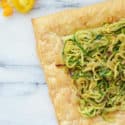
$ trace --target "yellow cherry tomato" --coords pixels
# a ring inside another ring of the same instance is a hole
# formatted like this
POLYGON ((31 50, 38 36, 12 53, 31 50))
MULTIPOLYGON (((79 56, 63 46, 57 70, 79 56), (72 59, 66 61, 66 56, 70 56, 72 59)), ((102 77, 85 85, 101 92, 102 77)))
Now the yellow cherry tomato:
POLYGON ((8 0, 1 0, 0 5, 0 6, 3 10, 3 16, 9 16, 13 15, 13 10, 12 6, 8 3, 8 0))
POLYGON ((30 11, 33 7, 35 2, 35 0, 12 0, 13 4, 17 11, 21 12, 22 13, 26 13, 30 11))
POLYGON ((8 5, 9 6, 4 7, 3 12, 3 16, 9 16, 13 15, 13 8, 12 7, 8 5))
POLYGON ((1 0, 0 5, 2 8, 6 7, 8 4, 6 0, 1 0))

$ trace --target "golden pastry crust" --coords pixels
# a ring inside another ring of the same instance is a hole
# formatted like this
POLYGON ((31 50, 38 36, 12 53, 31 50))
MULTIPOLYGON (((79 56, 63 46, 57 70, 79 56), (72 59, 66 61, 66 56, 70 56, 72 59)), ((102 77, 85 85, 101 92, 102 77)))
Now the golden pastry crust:
POLYGON ((125 113, 123 112, 118 112, 114 113, 114 117, 116 117, 115 121, 111 123, 109 122, 104 121, 101 117, 97 117, 92 119, 87 119, 80 116, 80 114, 77 109, 76 97, 76 93, 72 87, 72 80, 68 74, 63 70, 62 69, 57 67, 56 64, 60 64, 63 63, 61 54, 62 52, 63 45, 62 41, 62 37, 65 35, 71 34, 77 30, 88 28, 96 27, 109 22, 111 23, 125 17, 125 0, 110 0, 105 2, 86 7, 78 9, 71 9, 62 11, 55 14, 50 15, 38 18, 32 20, 33 25, 37 43, 37 52, 43 69, 46 77, 46 80, 48 84, 49 92, 53 102, 55 109, 58 121, 60 125, 123 125, 125 121, 125 113))

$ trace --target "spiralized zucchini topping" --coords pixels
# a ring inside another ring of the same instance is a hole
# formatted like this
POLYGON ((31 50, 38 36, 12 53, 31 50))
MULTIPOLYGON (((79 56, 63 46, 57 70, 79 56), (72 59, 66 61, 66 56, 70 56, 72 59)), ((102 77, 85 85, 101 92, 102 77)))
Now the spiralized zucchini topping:
POLYGON ((74 82, 74 83, 77 93, 79 105, 79 110, 82 115, 88 117, 93 117, 98 115, 102 115, 116 111, 121 111, 125 110, 125 19, 123 19, 119 21, 112 24, 106 24, 101 27, 94 29, 88 29, 79 31, 72 35, 68 36, 66 36, 64 40, 65 44, 63 50, 63 56, 64 62, 74 82))

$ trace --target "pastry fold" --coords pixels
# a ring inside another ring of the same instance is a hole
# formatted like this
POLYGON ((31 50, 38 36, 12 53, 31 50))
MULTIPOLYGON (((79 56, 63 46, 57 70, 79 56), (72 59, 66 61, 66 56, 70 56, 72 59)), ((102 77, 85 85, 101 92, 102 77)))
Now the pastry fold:
POLYGON ((115 112, 114 115, 115 120, 112 122, 107 122, 100 117, 99 116, 94 118, 86 118, 82 117, 78 111, 76 94, 72 85, 72 81, 73 82, 71 78, 62 68, 57 66, 59 64, 63 65, 62 52, 63 48, 63 44, 62 40, 63 36, 71 34, 78 30, 83 29, 92 28, 100 26, 105 23, 112 23, 117 21, 125 17, 125 0, 108 0, 108 1, 89 6, 83 8, 64 10, 64 11, 34 19, 32 21, 34 29, 36 40, 37 53, 39 57, 41 65, 44 71, 45 75, 46 81, 48 85, 50 96, 52 100, 55 110, 59 125, 124 125, 125 120, 125 112, 115 112))

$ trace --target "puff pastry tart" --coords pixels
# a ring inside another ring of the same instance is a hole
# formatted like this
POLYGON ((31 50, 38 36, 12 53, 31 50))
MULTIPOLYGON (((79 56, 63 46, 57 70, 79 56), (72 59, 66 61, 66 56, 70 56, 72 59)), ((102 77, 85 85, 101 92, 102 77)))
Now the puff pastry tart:
POLYGON ((34 19, 32 21, 36 38, 37 52, 43 69, 45 74, 46 80, 51 98, 54 106, 59 125, 125 125, 125 0, 109 0, 104 2, 82 8, 65 10, 64 11, 34 19))

